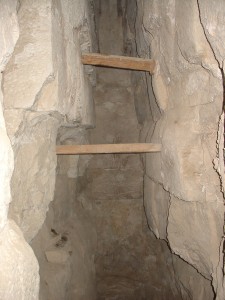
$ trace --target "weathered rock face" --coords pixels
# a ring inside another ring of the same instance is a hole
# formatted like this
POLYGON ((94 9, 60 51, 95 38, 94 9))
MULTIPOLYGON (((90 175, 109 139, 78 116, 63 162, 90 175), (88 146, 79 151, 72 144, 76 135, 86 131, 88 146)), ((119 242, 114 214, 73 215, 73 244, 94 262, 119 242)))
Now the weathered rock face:
MULTIPOLYGON (((145 205, 150 227, 157 237, 168 240, 172 251, 193 266, 205 277, 213 280, 214 289, 217 294, 217 299, 225 299, 222 284, 222 269, 220 253, 220 246, 222 242, 224 205, 219 175, 213 166, 216 158, 218 164, 223 165, 223 161, 218 163, 218 157, 222 157, 218 152, 216 141, 223 101, 223 81, 220 67, 225 52, 221 43, 223 33, 220 29, 225 12, 224 5, 221 0, 216 4, 210 1, 145 1, 141 2, 137 1, 138 9, 136 28, 136 33, 140 42, 137 49, 139 55, 156 59, 158 65, 152 80, 148 76, 138 83, 142 88, 147 83, 147 89, 151 99, 150 105, 151 117, 145 119, 145 123, 142 134, 142 140, 162 143, 162 154, 146 155, 145 205), (216 10, 212 9, 215 4, 216 10)), ((135 97, 137 107, 141 108, 140 94, 137 89, 135 97)), ((198 299, 205 298, 199 295, 198 299)))
MULTIPOLYGON (((84 182, 86 181, 85 172, 88 161, 88 157, 79 158, 79 156, 58 157, 58 163, 55 192, 54 200, 50 205, 44 225, 36 236, 32 241, 32 246, 40 264, 40 299, 85 299, 95 299, 96 291, 94 256, 97 240, 92 211, 92 204, 89 198, 85 198, 82 192, 84 182)), ((60 140, 63 144, 74 143, 87 143, 87 139, 85 131, 80 129, 61 128, 59 134, 60 140)))
POLYGON ((20 229, 18 227, 13 221, 8 221, 4 228, 1 232, 0 241, 1 269, 0 272, 0 299, 12 300, 16 298, 19 299, 24 299, 39 300, 39 269, 37 260, 32 250, 25 240, 20 229))
MULTIPOLYGON (((8 211, 8 206, 11 199, 9 182, 10 184, 11 175, 13 167, 13 156, 11 146, 6 132, 5 123, 2 106, 3 100, 3 96, 1 88, 0 91, 0 131, 1 143, 0 160, 1 164, 0 181, 0 212, 0 230, 4 227, 6 223, 8 211)), ((19 30, 17 20, 17 15, 16 11, 17 1, 11 1, 7 5, 6 1, 1 1, 2 8, 0 13, 1 21, 0 56, 0 82, 2 82, 2 73, 12 53, 19 34, 19 30)))
MULTIPOLYGON (((11 200, 10 185, 10 181, 13 169, 13 153, 9 139, 6 132, 5 122, 3 114, 2 104, 5 99, 1 89, 0 92, 0 166, 0 251, 1 262, 0 279, 0 299, 4 299, 9 300, 17 298, 18 299, 30 299, 37 300, 38 298, 39 283, 38 264, 32 250, 24 239, 21 231, 12 220, 8 220, 8 207, 11 200)), ((1 0, 0 3, 1 8, 0 13, 0 26, 1 30, 0 39, 0 69, 1 73, 4 72, 5 67, 12 54, 14 47, 19 35, 19 29, 17 19, 17 8, 18 2, 13 0, 7 1, 1 0)), ((0 83, 2 87, 2 73, 0 76, 0 83)))
MULTIPOLYGON (((31 249, 25 240, 30 241, 34 238, 42 226, 45 219, 49 204, 53 199, 55 184, 55 175, 56 161, 55 148, 58 129, 61 125, 88 127, 92 126, 94 119, 90 84, 88 78, 84 73, 80 58, 81 49, 85 51, 92 49, 91 34, 91 13, 89 1, 26 1, 2 0, 0 15, 1 28, 0 47, 0 63, 2 90, 0 94, 0 103, 4 108, 4 119, 0 108, 0 136, 1 140, 0 159, 1 164, 0 177, 0 208, 1 254, 0 299, 38 299, 39 285, 38 263, 31 249), (15 162, 14 170, 11 182, 12 202, 9 187, 13 166, 13 155, 10 140, 13 147, 15 162), (10 201, 10 217, 17 223, 18 227, 11 221, 7 221, 8 207, 10 201), (15 265, 19 267, 15 272, 15 265)), ((47 249, 46 256, 49 261, 59 261, 66 264, 71 255, 66 251, 55 252, 51 249, 47 249)), ((84 285, 89 274, 86 270, 88 275, 80 278, 79 285, 84 285)), ((62 294, 58 293, 59 299, 63 299, 62 294)), ((62 278, 59 276, 53 286, 62 278)), ((89 74, 90 79, 94 80, 93 75, 89 74)), ((85 293, 83 286, 82 291, 86 300, 85 293)), ((55 245, 51 235, 50 241, 55 245)), ((91 255, 90 268, 93 259, 91 255)), ((90 240, 88 235, 86 241, 90 240)))
POLYGON ((44 222, 48 206, 54 195, 56 159, 55 151, 56 137, 59 126, 63 124, 76 124, 82 126, 91 126, 93 122, 93 114, 91 92, 89 81, 84 72, 80 60, 81 49, 86 50, 91 49, 90 13, 87 1, 72 1, 44 1, 32 2, 23 0, 20 4, 18 15, 18 19, 20 30, 20 35, 12 56, 5 70, 3 79, 4 101, 5 114, 8 132, 12 143, 15 157, 15 169, 12 180, 12 192, 13 200, 10 207, 10 215, 21 228, 27 240, 32 240, 44 222))

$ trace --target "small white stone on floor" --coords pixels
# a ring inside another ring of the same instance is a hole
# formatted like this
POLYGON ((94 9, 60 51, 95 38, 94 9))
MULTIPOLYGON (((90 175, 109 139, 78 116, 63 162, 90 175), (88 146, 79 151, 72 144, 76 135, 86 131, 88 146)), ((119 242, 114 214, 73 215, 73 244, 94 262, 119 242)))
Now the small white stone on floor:
POLYGON ((51 251, 46 251, 45 254, 48 261, 49 262, 51 263, 64 264, 66 263, 69 257, 69 253, 63 250, 49 250, 51 251))

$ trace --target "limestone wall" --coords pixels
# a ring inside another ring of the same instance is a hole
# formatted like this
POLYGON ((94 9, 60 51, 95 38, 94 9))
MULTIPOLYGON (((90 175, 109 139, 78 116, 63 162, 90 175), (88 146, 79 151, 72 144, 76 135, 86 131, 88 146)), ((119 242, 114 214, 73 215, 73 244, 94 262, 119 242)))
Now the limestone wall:
POLYGON ((4 118, 1 112, 1 146, 0 150, 1 164, 0 202, 1 212, 1 258, 4 263, 1 268, 0 281, 0 299, 38 299, 39 282, 38 263, 31 249, 25 241, 30 242, 37 234, 45 220, 49 205, 53 199, 55 187, 56 158, 55 149, 58 130, 61 126, 84 127, 93 126, 94 118, 90 80, 95 80, 89 68, 89 75, 85 75, 83 67, 80 61, 80 52, 92 49, 92 13, 89 1, 60 1, 43 0, 39 1, 27 0, 16 1, 12 0, 8 1, 1 0, 0 18, 1 23, 0 54, 2 91, 0 95, 4 111, 4 118), (15 221, 17 225, 12 221, 7 222, 8 206, 9 206, 9 217, 15 221), (13 169, 13 152, 14 154, 14 172, 13 169), (10 195, 10 178, 12 198, 10 195), (14 271, 17 265, 19 270, 14 271))
POLYGON ((30 241, 37 233, 44 221, 49 202, 53 199, 55 180, 56 157, 55 152, 56 137, 59 126, 66 124, 85 126, 92 126, 93 118, 89 81, 85 77, 80 60, 81 47, 91 48, 91 34, 89 28, 88 6, 86 2, 48 1, 21 1, 18 13, 18 21, 20 29, 20 35, 12 56, 4 72, 3 85, 5 114, 8 131, 13 147, 15 158, 15 169, 12 179, 12 196, 13 200, 10 207, 10 215, 22 229, 27 240, 30 241))
POLYGON ((224 216, 224 202, 218 170, 223 175, 223 156, 222 152, 223 140, 220 132, 220 152, 217 146, 217 139, 223 103, 223 66, 224 48, 221 42, 224 34, 221 27, 224 19, 225 9, 223 1, 155 1, 137 1, 137 17, 135 33, 137 41, 137 53, 142 57, 153 57, 157 62, 156 71, 152 79, 148 76, 133 78, 139 88, 135 88, 136 98, 136 105, 140 112, 144 112, 141 97, 143 93, 142 88, 146 85, 146 92, 149 96, 151 103, 145 103, 144 109, 149 110, 150 118, 142 115, 143 121, 142 140, 149 142, 158 142, 162 144, 162 154, 146 155, 145 192, 144 199, 149 225, 157 237, 168 241, 172 251, 193 266, 206 278, 211 279, 218 299, 224 299, 224 293, 222 279, 222 255, 219 250, 222 243, 224 216))
MULTIPOLYGON (((17 298, 18 299, 38 299, 39 280, 38 271, 38 263, 30 247, 26 242, 20 229, 15 223, 14 221, 8 219, 8 208, 11 200, 10 181, 13 169, 13 151, 8 137, 6 131, 5 122, 3 112, 3 108, 5 97, 4 93, 0 90, 0 167, 0 250, 1 263, 0 276, 0 299, 5 299, 9 300, 17 298)), ((10 59, 19 35, 19 29, 17 15, 18 2, 13 0, 8 1, 1 0, 0 3, 1 8, 0 13, 0 69, 1 73, 0 78, 1 87, 4 77, 4 71, 9 59, 10 59)))
MULTIPOLYGON (((91 199, 86 197, 82 191, 84 188, 86 180, 86 169, 89 160, 89 156, 58 156, 58 162, 54 200, 50 205, 45 222, 41 229, 32 241, 31 245, 38 259, 40 267, 40 300, 51 299, 57 300, 66 299, 70 299, 91 300, 95 299, 96 291, 94 256, 96 249, 97 238, 93 218, 93 212, 91 199)), ((65 144, 88 143, 88 138, 84 129, 62 128, 59 131, 58 142, 65 144)))

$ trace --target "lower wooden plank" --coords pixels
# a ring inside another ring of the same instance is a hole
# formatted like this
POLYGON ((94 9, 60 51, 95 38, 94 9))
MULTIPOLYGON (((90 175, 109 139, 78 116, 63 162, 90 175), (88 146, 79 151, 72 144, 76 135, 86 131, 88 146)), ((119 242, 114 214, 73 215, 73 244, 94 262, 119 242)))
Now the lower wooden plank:
POLYGON ((159 144, 145 143, 133 143, 131 144, 109 144, 87 145, 60 145, 56 146, 56 154, 59 155, 63 155, 84 154, 94 154, 127 153, 139 153, 160 152, 161 150, 161 145, 159 144))
POLYGON ((154 73, 156 62, 152 59, 146 59, 134 57, 130 57, 113 55, 105 55, 97 53, 87 53, 82 55, 81 60, 83 64, 88 65, 102 66, 116 68, 127 69, 145 71, 150 72, 150 75, 154 73))

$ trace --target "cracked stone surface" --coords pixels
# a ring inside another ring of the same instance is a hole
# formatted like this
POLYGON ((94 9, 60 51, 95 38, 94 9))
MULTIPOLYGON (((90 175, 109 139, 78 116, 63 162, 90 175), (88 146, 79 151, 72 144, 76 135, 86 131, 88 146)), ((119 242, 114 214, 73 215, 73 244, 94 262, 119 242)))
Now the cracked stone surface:
MULTIPOLYGON (((157 61, 157 68, 152 80, 147 77, 145 83, 152 100, 150 104, 151 118, 146 118, 141 137, 145 141, 162 143, 162 154, 146 155, 146 171, 145 202, 146 211, 150 226, 155 233, 157 237, 168 240, 172 251, 193 266, 205 277, 212 280, 218 299, 224 299, 224 292, 222 278, 220 246, 222 241, 224 205, 220 179, 214 165, 215 161, 218 169, 223 171, 223 162, 217 148, 217 142, 220 118, 222 113, 223 95, 223 85, 221 71, 221 63, 223 59, 224 51, 221 41, 224 33, 221 29, 225 11, 221 0, 217 3, 209 1, 157 1, 138 3, 138 12, 136 29, 139 39, 143 41, 138 46, 138 54, 143 55, 149 55, 157 61), (164 202, 159 197, 160 193, 164 194, 164 202), (154 128, 147 131, 149 124, 154 128), (152 53, 147 53, 149 45, 152 53)), ((137 106, 140 106, 139 93, 136 97, 137 106)), ((201 296, 197 299, 205 299, 201 296)))
MULTIPOLYGON (((94 254, 96 250, 97 238, 92 212, 93 212, 91 199, 83 195, 82 191, 85 185, 86 179, 86 169, 90 158, 78 156, 62 156, 58 158, 58 164, 54 200, 50 205, 45 222, 41 229, 32 241, 31 245, 38 259, 40 267, 40 299, 52 299, 56 300, 67 299, 77 299, 94 300, 96 294, 95 275, 94 254)), ((85 130, 70 128, 61 128, 59 132, 59 138, 64 144, 75 143, 87 143, 87 135, 85 130)))
POLYGON ((32 240, 44 222, 49 203, 53 200, 55 181, 56 158, 55 151, 56 139, 58 128, 63 125, 89 127, 93 126, 94 116, 92 101, 90 80, 93 75, 85 75, 80 59, 81 48, 85 51, 92 48, 90 23, 91 25, 90 9, 88 2, 50 1, 32 2, 23 0, 18 7, 18 24, 20 32, 15 48, 3 74, 4 112, 7 130, 13 147, 15 159, 15 166, 11 184, 12 192, 12 202, 10 206, 10 215, 21 228, 27 240, 32 240), (70 43, 65 42, 70 39, 70 43))
POLYGON ((4 228, 1 232, 0 243, 1 264, 0 277, 0 298, 8 300, 19 299, 24 299, 39 300, 39 268, 37 260, 31 248, 25 240, 21 231, 14 221, 10 220, 12 221, 8 221, 4 228))
POLYGON ((1 247, 0 251, 2 257, 0 298, 5 300, 18 299, 39 299, 39 276, 38 263, 28 243, 35 237, 44 223, 49 204, 53 199, 55 187, 55 178, 56 160, 55 147, 58 128, 62 125, 89 127, 93 126, 94 120, 90 81, 94 81, 93 70, 89 70, 89 74, 85 75, 80 59, 81 50, 86 51, 92 49, 91 32, 91 9, 88 1, 31 1, 27 0, 19 1, 11 0, 7 1, 1 0, 0 20, 1 24, 0 53, 1 87, 0 102, 4 110, 4 117, 0 112, 0 136, 1 140, 0 157, 1 164, 0 177, 1 181, 0 186, 0 230, 4 233, 5 241, 1 239, 1 247), (19 226, 7 225, 8 206, 10 206, 9 215, 19 226), (19 272, 14 272, 13 267, 16 263, 19 272), (14 172, 13 169, 13 152, 14 154, 14 172))
MULTIPOLYGON (((38 263, 34 254, 31 248, 25 240, 21 230, 13 221, 8 219, 8 210, 11 199, 10 184, 11 177, 14 165, 12 147, 8 136, 7 135, 2 104, 4 104, 4 92, 0 88, 0 167, 0 252, 1 259, 0 282, 0 298, 5 300, 22 299, 28 299, 37 300, 39 292, 39 284, 38 263)), ((0 13, 0 71, 4 72, 6 66, 12 54, 19 35, 19 29, 17 19, 17 13, 18 1, 11 0, 7 1, 1 0, 0 3, 1 8, 0 13)), ((2 74, 0 74, 0 82, 2 87, 2 74)))

